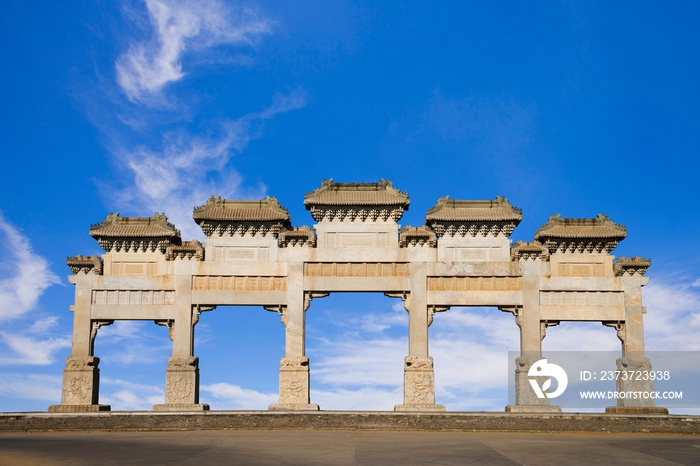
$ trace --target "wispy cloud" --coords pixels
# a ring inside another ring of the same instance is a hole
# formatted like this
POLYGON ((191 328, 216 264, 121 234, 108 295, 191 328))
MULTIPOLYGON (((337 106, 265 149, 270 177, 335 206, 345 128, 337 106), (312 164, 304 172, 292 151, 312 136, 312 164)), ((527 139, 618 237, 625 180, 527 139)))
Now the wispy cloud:
POLYGON ((643 300, 649 312, 644 316, 645 332, 645 345, 647 350, 664 351, 700 351, 700 341, 697 337, 700 333, 700 290, 697 285, 700 279, 693 282, 683 281, 671 284, 652 279, 649 285, 643 288, 643 300))
POLYGON ((0 395, 9 398, 16 398, 20 399, 41 401, 57 403, 61 398, 61 376, 40 374, 30 374, 2 373, 0 376, 0 395))
POLYGON ((160 404, 164 403, 164 391, 163 387, 154 385, 139 384, 117 379, 104 378, 101 382, 101 391, 100 402, 106 404, 110 405, 112 410, 151 410, 155 404, 160 404))
MULTIPOLYGON (((175 130, 165 133, 158 149, 145 146, 140 146, 130 151, 122 150, 118 155, 126 163, 133 177, 133 187, 122 191, 118 204, 131 206, 135 210, 150 214, 155 211, 164 211, 175 224, 182 230, 185 237, 198 237, 203 234, 191 219, 192 208, 202 203, 212 194, 220 194, 224 197, 241 196, 241 183, 243 178, 234 168, 226 166, 233 154, 243 152, 250 140, 260 137, 264 122, 277 114, 304 107, 308 101, 304 89, 294 89, 288 93, 275 95, 272 104, 261 111, 251 113, 237 119, 222 122, 217 131, 206 134, 192 134, 185 130, 175 130)), ((264 186, 247 194, 249 196, 263 196, 264 186)))
POLYGON ((201 52, 218 45, 235 45, 252 44, 262 35, 272 33, 272 22, 261 17, 251 8, 233 5, 215 0, 208 0, 193 2, 185 0, 145 0, 152 34, 151 39, 132 44, 126 52, 118 58, 115 65, 118 83, 129 99, 134 102, 151 103, 157 102, 160 92, 167 84, 180 80, 187 74, 183 71, 182 58, 190 51, 201 52))
POLYGON ((114 324, 99 329, 95 342, 96 355, 100 357, 106 365, 115 364, 122 366, 128 366, 136 362, 140 364, 159 364, 165 367, 167 363, 167 359, 172 347, 172 343, 169 338, 167 328, 157 326, 151 321, 115 321, 114 324))
POLYGON ((0 211, 0 242, 2 250, 4 263, 0 270, 3 275, 0 279, 0 321, 12 319, 22 316, 35 308, 39 299, 46 289, 52 285, 60 282, 57 276, 51 271, 49 262, 44 258, 34 253, 27 237, 20 233, 15 227, 5 220, 0 211))
POLYGON ((64 337, 40 339, 20 334, 14 334, 6 332, 0 332, 0 340, 13 352, 9 354, 3 354, 0 358, 0 365, 39 365, 43 366, 51 364, 55 361, 53 354, 58 350, 70 347, 71 342, 69 338, 64 337))

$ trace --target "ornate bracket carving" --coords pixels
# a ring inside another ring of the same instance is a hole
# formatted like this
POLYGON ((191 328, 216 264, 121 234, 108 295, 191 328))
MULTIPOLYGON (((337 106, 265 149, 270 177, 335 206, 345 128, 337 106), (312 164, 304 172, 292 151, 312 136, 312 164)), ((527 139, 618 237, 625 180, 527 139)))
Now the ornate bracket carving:
POLYGON ((271 312, 275 312, 279 313, 280 317, 282 323, 286 326, 288 318, 287 311, 287 306, 285 305, 276 305, 274 306, 264 306, 264 309, 271 312))
POLYGON ((155 324, 160 326, 164 326, 169 328, 169 332, 168 334, 171 341, 173 341, 174 329, 174 327, 175 321, 171 319, 169 320, 154 320, 155 324))
POLYGON ((545 339, 546 334, 546 330, 548 327, 552 327, 560 324, 560 321, 553 321, 545 320, 540 322, 541 332, 541 340, 545 339))
POLYGON ((433 322, 435 313, 438 312, 444 312, 450 309, 450 306, 441 306, 429 305, 428 308, 428 326, 430 326, 433 322))
POLYGON ((518 327, 522 329, 522 307, 520 306, 506 306, 502 307, 498 307, 500 311, 512 313, 514 315, 516 324, 518 325, 518 327))
POLYGON ((622 343, 624 349, 625 343, 625 322, 619 321, 602 321, 602 325, 616 329, 616 334, 622 343))
POLYGON ((91 322, 90 345, 90 351, 91 355, 94 354, 94 342, 99 328, 109 325, 113 324, 115 320, 94 320, 91 322))
POLYGON ((196 325, 202 312, 210 311, 216 308, 216 306, 198 305, 193 305, 192 310, 192 326, 196 325))
POLYGON ((402 291, 400 292, 385 292, 384 295, 390 298, 399 298, 403 300, 405 310, 410 313, 410 293, 406 291, 402 291))
POLYGON ((321 298, 326 297, 330 295, 330 292, 305 292, 304 295, 304 311, 308 310, 309 307, 311 302, 314 298, 321 298))

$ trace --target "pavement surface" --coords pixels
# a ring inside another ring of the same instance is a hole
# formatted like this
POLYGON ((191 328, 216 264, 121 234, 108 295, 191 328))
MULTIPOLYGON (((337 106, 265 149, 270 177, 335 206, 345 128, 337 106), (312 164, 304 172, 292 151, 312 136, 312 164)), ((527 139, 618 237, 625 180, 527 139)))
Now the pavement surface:
POLYGON ((422 432, 350 431, 245 431, 228 431, 29 433, 0 433, 0 465, 162 465, 405 465, 541 465, 546 464, 569 465, 609 464, 620 465, 700 465, 700 435, 640 435, 618 434, 554 433, 422 432))

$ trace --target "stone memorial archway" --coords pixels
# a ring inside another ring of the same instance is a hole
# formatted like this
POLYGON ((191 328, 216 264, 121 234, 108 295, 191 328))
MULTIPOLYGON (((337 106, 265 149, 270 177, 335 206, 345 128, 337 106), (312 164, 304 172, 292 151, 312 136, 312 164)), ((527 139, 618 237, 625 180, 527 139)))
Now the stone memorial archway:
MULTIPOLYGON (((428 329, 435 312, 447 311, 452 306, 493 306, 513 314, 521 335, 521 355, 516 362, 516 404, 505 409, 511 412, 560 412, 560 408, 534 395, 527 382, 527 371, 539 357, 546 328, 562 321, 598 321, 615 329, 624 349, 618 365, 629 369, 650 367, 644 354, 642 288, 649 280, 643 276, 651 261, 635 257, 614 259, 610 252, 627 234, 625 228, 606 217, 572 219, 553 216, 536 233, 533 242, 511 244, 509 237, 522 218, 522 212, 504 199, 465 201, 443 197, 427 212, 425 226, 400 228, 398 222, 409 205, 409 196, 384 179, 378 183, 336 183, 329 179, 305 196, 304 203, 317 224, 293 228, 289 214, 273 197, 258 201, 226 200, 213 196, 192 215, 206 236, 203 246, 198 240, 182 241, 179 231, 160 213, 146 219, 109 214, 104 221, 91 227, 90 233, 106 252, 100 257, 73 256, 66 261, 74 274, 69 280, 76 286, 72 348, 64 371, 62 402, 48 409, 55 412, 107 411, 110 407, 99 404, 99 360, 94 354, 94 340, 99 328, 116 320, 150 320, 169 327, 174 349, 167 365, 165 403, 154 406, 157 411, 194 411, 210 409, 199 402, 199 371, 194 349, 194 328, 201 313, 221 305, 255 305, 279 313, 285 328, 285 353, 280 360, 279 401, 269 409, 296 410, 319 410, 309 397, 310 360, 305 353, 305 313, 312 300, 336 292, 379 292, 402 300, 409 315, 409 349, 404 361, 404 399, 396 411, 445 411, 435 400, 433 360, 429 355, 428 329)), ((653 400, 619 399, 617 408, 608 408, 616 412, 655 411, 653 400)), ((618 390, 625 390, 625 381, 618 380, 618 390)), ((644 389, 653 389, 653 382, 646 380, 644 389)))

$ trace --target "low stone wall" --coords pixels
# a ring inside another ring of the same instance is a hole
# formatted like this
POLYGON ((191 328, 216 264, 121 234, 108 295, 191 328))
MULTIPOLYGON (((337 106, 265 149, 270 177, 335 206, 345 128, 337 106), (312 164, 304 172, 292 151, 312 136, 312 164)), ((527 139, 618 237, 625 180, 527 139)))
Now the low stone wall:
POLYGON ((558 414, 464 413, 407 413, 385 412, 355 412, 345 411, 304 413, 292 412, 244 411, 212 411, 195 413, 146 412, 45 413, 0 413, 0 432, 93 431, 163 431, 186 430, 374 430, 397 431, 493 431, 516 432, 583 432, 700 434, 700 416, 668 415, 631 415, 568 413, 558 414))

